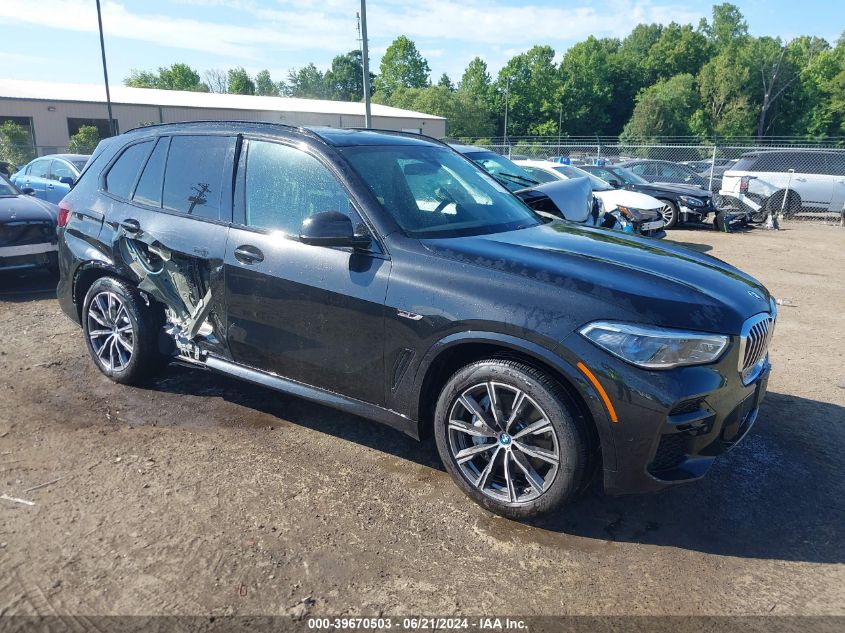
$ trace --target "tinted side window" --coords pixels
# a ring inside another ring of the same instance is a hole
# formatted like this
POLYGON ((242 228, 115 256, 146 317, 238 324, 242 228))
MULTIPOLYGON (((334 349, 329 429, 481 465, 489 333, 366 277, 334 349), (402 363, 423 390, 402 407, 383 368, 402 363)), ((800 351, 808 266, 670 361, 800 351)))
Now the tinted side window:
POLYGON ((760 155, 754 167, 754 171, 767 172, 785 172, 791 168, 795 168, 795 153, 765 153, 760 155))
POLYGON ((757 155, 750 155, 752 156, 741 157, 732 167, 728 167, 730 171, 756 171, 757 169, 756 164, 758 157, 757 155))
POLYGON ((303 220, 314 214, 325 211, 337 211, 349 215, 350 200, 346 192, 331 172, 314 157, 300 150, 281 144, 257 141, 250 141, 247 155, 245 199, 246 225, 253 227, 281 231, 289 235, 298 235, 303 220))
POLYGON ((648 165, 640 164, 630 166, 630 170, 636 174, 643 176, 648 175, 653 175, 654 169, 648 165))
POLYGON ((121 198, 130 198, 132 191, 145 160, 152 146, 152 141, 144 141, 144 142, 129 146, 112 166, 106 176, 105 190, 121 198))
POLYGON ((235 141, 235 137, 211 136, 175 136, 171 138, 164 181, 163 206, 168 209, 202 218, 219 219, 222 200, 222 192, 227 179, 231 179, 231 163, 235 141))
POLYGON ((58 160, 52 160, 51 169, 50 180, 58 181, 61 178, 66 177, 75 178, 74 173, 68 165, 62 161, 58 160))
POLYGON ((145 204, 161 208, 161 203, 164 173, 169 143, 169 137, 159 139, 145 166, 133 196, 133 200, 145 204))
POLYGON ((33 162, 27 175, 39 178, 49 178, 50 166, 50 159, 40 160, 33 162))

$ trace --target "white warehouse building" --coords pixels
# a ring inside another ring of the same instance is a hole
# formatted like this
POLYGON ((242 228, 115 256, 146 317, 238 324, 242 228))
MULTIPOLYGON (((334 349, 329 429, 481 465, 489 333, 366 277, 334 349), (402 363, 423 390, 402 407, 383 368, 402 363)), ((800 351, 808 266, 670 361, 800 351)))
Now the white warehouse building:
MULTIPOLYGON (((116 85, 111 88, 112 112, 120 132, 147 124, 202 120, 241 120, 275 122, 298 126, 320 126, 351 128, 364 126, 364 103, 280 97, 223 94, 134 88, 116 85)), ((39 155, 61 152, 66 148, 70 137, 83 125, 92 125, 98 128, 101 138, 108 135, 108 115, 104 85, 97 84, 79 84, 0 79, 0 122, 13 121, 28 129, 39 155)), ((438 138, 446 136, 446 118, 377 104, 372 104, 372 126, 377 129, 414 132, 438 138)))

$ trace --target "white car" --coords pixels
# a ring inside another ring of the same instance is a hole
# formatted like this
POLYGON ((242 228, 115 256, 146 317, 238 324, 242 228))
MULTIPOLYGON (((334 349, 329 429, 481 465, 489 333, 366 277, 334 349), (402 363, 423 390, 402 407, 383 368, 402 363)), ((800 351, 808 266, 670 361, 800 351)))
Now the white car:
POLYGON ((838 215, 845 207, 845 151, 802 150, 770 150, 750 152, 743 155, 737 163, 723 174, 722 184, 719 194, 727 198, 733 198, 753 211, 779 211, 782 207, 786 218, 800 212, 833 212, 838 215))
MULTIPOLYGON (((534 179, 541 183, 550 182, 572 178, 588 177, 592 185, 593 194, 601 201, 607 212, 624 209, 630 212, 645 211, 649 212, 656 211, 662 216, 662 211, 665 203, 647 194, 621 189, 616 189, 604 180, 577 167, 550 161, 526 160, 513 161, 524 170, 534 179)), ((643 227, 644 231, 663 229, 664 221, 661 219, 649 223, 643 227)))

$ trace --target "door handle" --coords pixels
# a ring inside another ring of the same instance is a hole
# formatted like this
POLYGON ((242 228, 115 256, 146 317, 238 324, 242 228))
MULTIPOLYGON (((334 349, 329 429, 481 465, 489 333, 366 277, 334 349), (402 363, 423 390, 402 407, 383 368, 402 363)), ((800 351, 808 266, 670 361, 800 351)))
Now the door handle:
POLYGON ((264 260, 264 256, 261 250, 251 245, 241 245, 234 250, 234 256, 241 263, 249 265, 259 263, 264 260))
POLYGON ((140 224, 137 219, 128 218, 119 223, 126 233, 138 233, 141 229, 140 224))
POLYGON ((52 190, 53 188, 54 190, 54 186, 53 184, 49 184, 48 183, 47 188, 52 190))

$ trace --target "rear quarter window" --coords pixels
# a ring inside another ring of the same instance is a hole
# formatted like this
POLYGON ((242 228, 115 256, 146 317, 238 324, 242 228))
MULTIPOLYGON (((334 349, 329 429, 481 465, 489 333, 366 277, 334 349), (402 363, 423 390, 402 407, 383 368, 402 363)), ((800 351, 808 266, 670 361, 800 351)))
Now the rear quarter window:
POLYGON ((136 182, 152 146, 152 140, 142 142, 132 145, 125 149, 117 160, 109 169, 105 178, 105 190, 118 197, 126 199, 130 198, 136 182))
POLYGON ((729 171, 754 171, 755 163, 757 160, 757 155, 753 155, 749 156, 745 156, 740 158, 733 166, 729 168, 729 171))
POLYGON ((230 191, 235 141, 235 137, 188 135, 190 136, 172 136, 166 167, 162 202, 165 209, 198 217, 216 220, 220 219, 224 190, 230 191))

